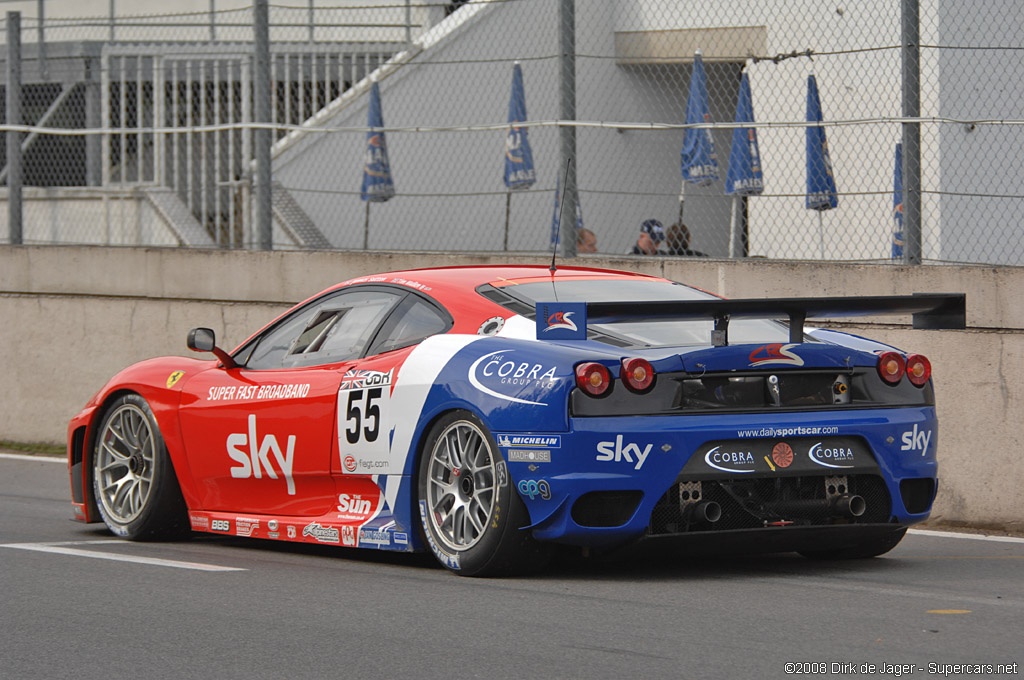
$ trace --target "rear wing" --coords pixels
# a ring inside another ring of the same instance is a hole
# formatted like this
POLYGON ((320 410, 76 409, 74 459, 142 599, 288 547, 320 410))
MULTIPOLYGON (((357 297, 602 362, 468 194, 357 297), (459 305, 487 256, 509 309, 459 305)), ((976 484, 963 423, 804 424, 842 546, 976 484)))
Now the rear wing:
MULTIPOLYGON (((803 342, 804 324, 807 319, 912 314, 914 329, 962 329, 966 327, 966 294, 934 294, 928 293, 903 296, 875 296, 699 300, 694 301, 610 302, 585 303, 586 319, 577 319, 585 329, 585 323, 610 323, 627 321, 672 319, 713 320, 712 344, 716 346, 728 345, 728 325, 731 319, 789 319, 791 344, 803 342)), ((542 321, 541 304, 545 306, 546 318, 560 303, 537 303, 538 322, 542 321)))

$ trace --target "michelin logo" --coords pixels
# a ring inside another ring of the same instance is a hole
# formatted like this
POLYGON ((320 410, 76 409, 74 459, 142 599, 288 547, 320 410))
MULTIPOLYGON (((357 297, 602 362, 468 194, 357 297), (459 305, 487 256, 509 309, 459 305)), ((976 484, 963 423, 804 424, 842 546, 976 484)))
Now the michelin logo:
POLYGON ((547 449, 556 448, 560 448, 560 435, 498 435, 498 445, 507 448, 542 448, 547 449))

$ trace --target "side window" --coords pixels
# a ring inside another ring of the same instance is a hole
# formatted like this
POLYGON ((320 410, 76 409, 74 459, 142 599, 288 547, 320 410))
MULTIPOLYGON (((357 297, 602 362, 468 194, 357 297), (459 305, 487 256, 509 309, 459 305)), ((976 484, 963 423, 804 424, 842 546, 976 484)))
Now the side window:
POLYGON ((286 319, 259 339, 245 363, 245 367, 256 370, 317 365, 343 361, 360 356, 363 350, 389 312, 401 299, 403 295, 381 290, 359 290, 340 293, 312 303, 286 319))
POLYGON ((378 354, 416 344, 433 335, 445 332, 453 325, 450 318, 438 308, 415 295, 409 294, 396 309, 382 328, 368 354, 378 354))

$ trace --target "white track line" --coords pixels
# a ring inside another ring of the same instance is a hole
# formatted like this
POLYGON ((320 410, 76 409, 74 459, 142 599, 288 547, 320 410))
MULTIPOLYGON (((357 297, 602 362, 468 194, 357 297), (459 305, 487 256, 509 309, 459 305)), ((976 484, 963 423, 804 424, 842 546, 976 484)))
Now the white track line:
POLYGON ((915 535, 948 538, 954 538, 989 541, 1015 543, 1024 543, 1024 538, 1005 536, 997 536, 978 534, 974 534, 921 529, 909 529, 908 533, 915 535))
POLYGON ((0 453, 0 459, 18 460, 42 462, 46 462, 67 464, 67 457, 19 454, 7 453, 0 453))
MULTIPOLYGON (((60 544, 36 543, 22 543, 20 544, 0 544, 0 548, 7 548, 84 557, 150 565, 213 572, 247 571, 246 569, 191 562, 134 556, 75 548, 65 547, 60 544)), ((98 543, 109 543, 109 541, 98 541, 98 543)))

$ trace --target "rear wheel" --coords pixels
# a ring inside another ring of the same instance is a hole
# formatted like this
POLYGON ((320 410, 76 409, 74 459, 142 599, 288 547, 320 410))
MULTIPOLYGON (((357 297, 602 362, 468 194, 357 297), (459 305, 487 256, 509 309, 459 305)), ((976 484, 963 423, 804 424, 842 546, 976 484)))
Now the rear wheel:
POLYGON ((419 491, 421 522, 425 540, 441 563, 452 571, 469 576, 520 572, 546 563, 547 547, 535 542, 529 532, 520 530, 529 522, 526 508, 511 486, 506 465, 497 449, 492 436, 480 419, 468 411, 455 411, 444 416, 433 426, 427 436, 419 467, 419 491))
POLYGON ((800 554, 807 558, 817 560, 843 560, 872 558, 888 552, 897 546, 903 538, 907 530, 906 527, 880 537, 869 540, 863 541, 857 545, 844 548, 806 551, 801 551, 800 554))
POLYGON ((111 404, 101 422, 92 456, 94 493, 101 516, 108 527, 116 535, 135 540, 176 537, 189 532, 186 509, 163 439, 148 403, 139 395, 129 393, 111 404))

